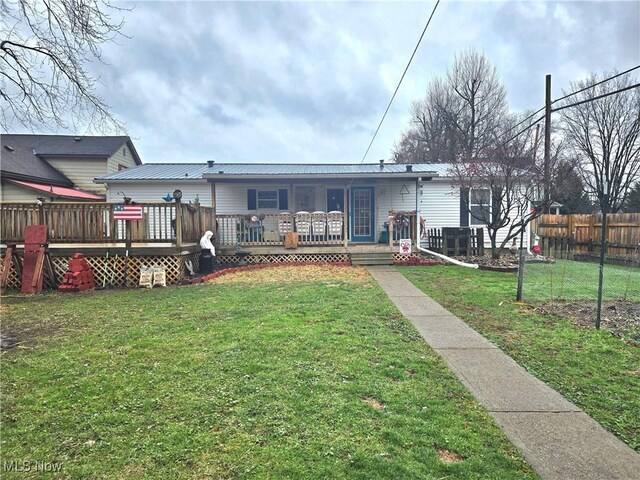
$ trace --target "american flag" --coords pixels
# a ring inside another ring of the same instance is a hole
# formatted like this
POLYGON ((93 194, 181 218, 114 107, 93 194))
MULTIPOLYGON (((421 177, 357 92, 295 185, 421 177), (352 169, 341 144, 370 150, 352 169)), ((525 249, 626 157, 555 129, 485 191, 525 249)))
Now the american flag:
POLYGON ((128 205, 120 204, 114 206, 113 212, 113 216, 114 220, 138 220, 142 219, 142 205, 128 205))

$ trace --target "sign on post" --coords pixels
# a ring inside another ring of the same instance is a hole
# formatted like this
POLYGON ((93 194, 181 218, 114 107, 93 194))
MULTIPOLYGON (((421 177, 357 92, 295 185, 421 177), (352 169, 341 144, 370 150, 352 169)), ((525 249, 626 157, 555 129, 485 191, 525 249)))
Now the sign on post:
POLYGON ((412 243, 411 239, 401 239, 399 242, 399 250, 401 254, 411 255, 411 249, 412 243))

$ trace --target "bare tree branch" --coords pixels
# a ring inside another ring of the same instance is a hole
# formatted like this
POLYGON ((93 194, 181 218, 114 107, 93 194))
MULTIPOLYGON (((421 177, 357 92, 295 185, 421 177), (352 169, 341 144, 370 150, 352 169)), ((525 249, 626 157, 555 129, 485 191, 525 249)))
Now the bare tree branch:
POLYGON ((640 89, 637 88, 602 98, 594 98, 608 92, 622 89, 631 86, 634 79, 629 75, 618 76, 611 81, 587 88, 603 79, 616 74, 616 72, 606 72, 601 75, 592 74, 591 78, 571 84, 571 90, 584 90, 564 103, 585 102, 562 110, 563 130, 589 194, 597 198, 601 208, 605 208, 610 212, 617 212, 622 208, 634 182, 640 179, 640 89), (605 184, 608 185, 608 201, 605 203, 605 184))
POLYGON ((0 125, 5 132, 19 124, 32 130, 65 128, 105 131, 112 130, 123 130, 123 124, 113 116, 106 101, 97 94, 95 88, 98 81, 85 67, 92 62, 102 61, 101 46, 122 35, 123 19, 112 21, 111 14, 120 16, 125 9, 112 5, 106 0, 0 0, 1 23, 0 46, 0 95, 2 99, 0 125))

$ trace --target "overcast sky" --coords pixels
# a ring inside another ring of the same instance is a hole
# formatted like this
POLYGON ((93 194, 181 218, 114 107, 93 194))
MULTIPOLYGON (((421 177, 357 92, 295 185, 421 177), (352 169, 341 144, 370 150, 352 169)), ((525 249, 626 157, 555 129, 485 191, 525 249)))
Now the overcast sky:
MULTIPOLYGON (((101 68, 101 92, 118 118, 124 121, 144 162, 306 162, 359 163, 435 2, 152 2, 138 2, 126 17, 125 33, 130 37, 104 49, 107 66, 101 68)), ((544 98, 544 75, 553 74, 553 96, 558 98, 573 80, 584 78, 589 72, 628 68, 640 63, 640 2, 584 2, 512 1, 470 2, 442 1, 366 162, 391 158, 391 149, 408 122, 410 102, 423 96, 428 80, 445 72, 455 53, 473 47, 484 52, 503 77, 512 110, 541 108, 544 98)))

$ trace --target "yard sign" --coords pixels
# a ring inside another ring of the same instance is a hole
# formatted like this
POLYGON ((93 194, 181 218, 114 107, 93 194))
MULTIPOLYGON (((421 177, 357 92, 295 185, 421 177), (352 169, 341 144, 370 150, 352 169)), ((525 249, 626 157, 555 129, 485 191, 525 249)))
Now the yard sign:
POLYGON ((399 243, 400 253, 410 255, 411 253, 411 243, 412 245, 411 239, 401 239, 399 243))

